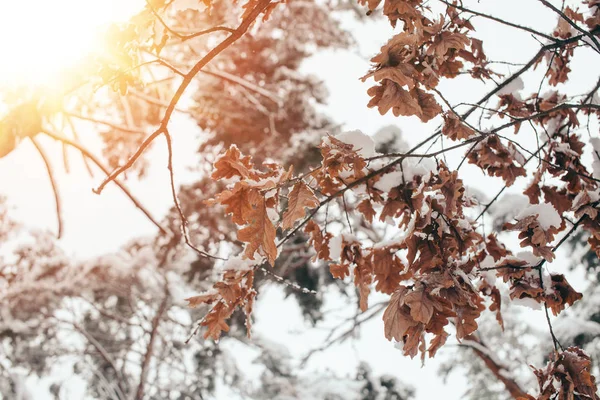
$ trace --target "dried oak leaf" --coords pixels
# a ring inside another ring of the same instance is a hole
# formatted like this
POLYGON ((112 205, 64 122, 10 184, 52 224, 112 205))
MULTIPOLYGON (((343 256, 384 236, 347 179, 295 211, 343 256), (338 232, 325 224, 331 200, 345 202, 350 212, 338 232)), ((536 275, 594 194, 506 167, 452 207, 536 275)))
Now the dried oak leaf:
POLYGON ((534 370, 539 386, 539 396, 535 397, 528 395, 527 400, 547 400, 556 398, 563 399, 599 400, 598 391, 595 378, 591 373, 592 365, 591 359, 582 349, 575 347, 570 347, 559 353, 555 352, 550 354, 550 360, 544 368, 534 370))
POLYGON ((347 275, 348 277, 350 272, 349 269, 349 265, 344 263, 333 263, 329 265, 330 269, 330 272, 334 278, 339 279, 344 279, 347 275))
POLYGON ((228 179, 237 176, 241 178, 256 180, 257 174, 254 169, 250 156, 243 156, 237 146, 232 145, 226 152, 217 159, 213 165, 215 170, 211 175, 212 179, 216 180, 223 179, 228 179))
POLYGON ((372 223, 374 216, 375 218, 376 213, 373 207, 372 203, 370 199, 365 199, 360 202, 357 207, 357 210, 362 213, 366 220, 370 223, 372 223))
POLYGON ((330 253, 329 242, 332 237, 331 233, 327 232, 323 234, 318 224, 311 220, 310 220, 305 227, 304 232, 310 236, 309 240, 309 244, 315 249, 316 253, 316 258, 322 260, 330 260, 330 253))
POLYGON ((233 314, 233 309, 228 307, 224 302, 218 302, 200 323, 201 326, 206 326, 207 330, 204 334, 204 338, 206 339, 210 337, 216 341, 220 338, 222 332, 229 332, 229 327, 226 321, 233 314))
POLYGON ((432 317, 434 312, 434 303, 426 292, 422 286, 417 289, 410 292, 404 298, 404 304, 410 307, 410 314, 413 319, 426 325, 428 324, 432 317))
POLYGON ((571 305, 582 298, 582 294, 574 290, 570 284, 569 284, 564 275, 560 274, 551 274, 552 290, 552 294, 546 294, 545 299, 546 303, 551 309, 554 315, 558 315, 562 311, 563 311, 566 305, 571 305))
POLYGON ((510 254, 504 245, 498 241, 496 234, 489 234, 486 241, 486 249, 489 255, 493 257, 494 261, 498 262, 501 259, 510 254))
POLYGON ((394 292, 402 281, 410 278, 412 274, 409 272, 404 273, 405 267, 399 257, 388 247, 374 249, 371 255, 372 259, 374 278, 377 283, 376 286, 376 290, 383 293, 390 294, 394 292))
POLYGON ((442 129, 442 133, 446 136, 452 140, 468 139, 472 137, 476 136, 476 132, 461 121, 458 116, 454 113, 449 111, 443 115, 444 121, 444 125, 442 129))
POLYGON ((370 293, 370 286, 372 282, 373 274, 373 266, 368 258, 360 258, 356 264, 354 271, 354 283, 359 293, 359 304, 361 311, 365 312, 368 308, 368 297, 370 293))
POLYGON ((391 109, 395 116, 418 116, 423 122, 427 122, 442 112, 442 108, 435 100, 434 96, 416 87, 408 91, 404 89, 395 82, 385 78, 378 86, 371 87, 367 92, 372 98, 368 104, 368 108, 377 107, 381 115, 385 114, 391 109))
POLYGON ((404 297, 410 290, 404 286, 400 286, 392 295, 388 305, 383 315, 384 327, 385 335, 388 340, 394 339, 399 342, 403 341, 406 334, 409 328, 419 325, 419 323, 412 318, 410 308, 404 304, 404 297))
POLYGON ((511 186, 519 176, 526 176, 526 171, 523 167, 525 160, 522 154, 510 143, 504 145, 497 136, 491 135, 485 139, 478 143, 468 154, 469 163, 477 165, 489 175, 501 177, 505 181, 507 186, 511 186))
POLYGON ((572 201, 575 196, 568 193, 565 188, 559 188, 552 186, 544 186, 540 189, 544 194, 544 198, 546 202, 551 204, 555 208, 559 214, 563 214, 571 209, 572 205, 572 201))
POLYGON ((188 307, 193 308, 197 307, 203 304, 208 304, 208 305, 213 303, 219 299, 219 293, 212 291, 210 292, 202 293, 202 294, 190 297, 185 299, 188 303, 188 307))
POLYGON ((214 284, 213 286, 219 293, 225 302, 230 306, 235 303, 240 299, 242 293, 242 289, 239 283, 236 282, 230 283, 219 281, 214 284))
POLYGON ((300 219, 304 218, 306 213, 304 208, 313 208, 318 206, 319 202, 311 188, 300 180, 293 188, 288 197, 288 207, 283 216, 282 228, 285 230, 293 227, 294 223, 300 219))
POLYGON ((248 225, 239 231, 237 235, 238 240, 247 243, 245 249, 245 256, 253 260, 256 251, 261 250, 263 254, 267 259, 271 265, 274 265, 277 254, 277 248, 275 243, 276 233, 275 227, 269 217, 267 210, 267 205, 264 197, 255 191, 250 193, 249 200, 252 205, 252 210, 247 217, 248 225))
POLYGON ((515 223, 505 223, 503 228, 507 230, 520 231, 518 238, 521 239, 520 247, 531 246, 534 255, 544 257, 547 261, 551 262, 555 256, 549 244, 554 240, 554 236, 563 229, 565 224, 563 219, 558 227, 551 225, 545 228, 540 223, 538 213, 521 218, 515 223))
POLYGON ((464 34, 458 32, 442 31, 441 33, 435 36, 433 42, 427 50, 427 54, 435 56, 439 59, 442 60, 447 53, 451 50, 462 50, 471 43, 470 39, 464 34))
MULTIPOLYGON (((355 179, 358 179, 364 176, 364 170, 367 164, 364 158, 354 149, 354 145, 346 143, 332 136, 325 137, 320 146, 321 152, 323 159, 322 164, 326 173, 325 177, 337 178, 342 171, 352 171, 355 179)), ((319 178, 319 183, 321 187, 332 184, 337 188, 338 186, 333 183, 324 182, 319 178)))
POLYGON ((216 203, 219 203, 225 206, 225 214, 232 214, 232 221, 238 225, 243 225, 248 223, 247 217, 252 214, 253 210, 252 205, 250 202, 251 192, 257 191, 243 182, 237 182, 231 190, 225 190, 215 196, 215 199, 206 201, 206 204, 212 205, 216 203))

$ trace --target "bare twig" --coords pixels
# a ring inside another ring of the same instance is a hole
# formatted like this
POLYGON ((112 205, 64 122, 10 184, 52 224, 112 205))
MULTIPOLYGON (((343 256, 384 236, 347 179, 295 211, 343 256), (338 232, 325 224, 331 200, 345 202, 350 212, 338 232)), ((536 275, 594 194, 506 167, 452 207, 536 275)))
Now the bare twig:
POLYGON ((140 380, 137 389, 135 397, 136 400, 143 400, 144 396, 145 385, 149 371, 150 362, 153 356, 154 349, 154 345, 156 338, 159 325, 164 313, 165 313, 170 295, 166 278, 165 277, 164 290, 164 296, 152 321, 152 326, 149 340, 141 367, 140 380))
MULTIPOLYGON (((84 147, 78 143, 71 140, 65 137, 58 135, 47 130, 43 130, 42 133, 60 142, 62 142, 80 151, 83 156, 91 161, 101 170, 108 175, 109 171, 95 156, 84 147)), ((161 226, 161 225, 141 203, 134 197, 126 186, 118 180, 115 180, 115 183, 140 211, 164 234, 169 234, 169 231, 161 226)))
POLYGON ((180 217, 180 225, 186 245, 202 256, 214 259, 226 260, 220 257, 214 256, 198 248, 192 244, 189 236, 188 225, 188 221, 185 215, 178 199, 174 180, 173 163, 172 164, 173 156, 172 143, 170 135, 166 129, 164 135, 167 143, 168 155, 168 167, 170 179, 170 184, 173 201, 176 209, 180 217))
POLYGON ((54 196, 55 202, 57 222, 57 238, 61 238, 63 230, 62 212, 61 201, 57 183, 54 174, 52 166, 47 156, 35 137, 31 136, 29 137, 36 149, 40 155, 45 165, 51 185, 54 196))
POLYGON ((451 3, 444 0, 438 0, 450 7, 487 19, 515 28, 526 31, 533 34, 544 38, 551 41, 555 41, 558 39, 556 38, 528 27, 516 24, 491 15, 486 14, 472 10, 455 3, 451 3))
POLYGON ((191 83, 195 76, 211 61, 218 55, 243 36, 256 19, 270 4, 270 0, 261 0, 257 4, 249 13, 235 31, 210 51, 200 60, 191 69, 184 77, 182 82, 173 96, 166 110, 159 127, 148 137, 143 141, 136 151, 125 164, 115 169, 93 192, 100 194, 106 185, 132 166, 135 162, 158 136, 166 132, 168 124, 177 104, 187 88, 191 83))

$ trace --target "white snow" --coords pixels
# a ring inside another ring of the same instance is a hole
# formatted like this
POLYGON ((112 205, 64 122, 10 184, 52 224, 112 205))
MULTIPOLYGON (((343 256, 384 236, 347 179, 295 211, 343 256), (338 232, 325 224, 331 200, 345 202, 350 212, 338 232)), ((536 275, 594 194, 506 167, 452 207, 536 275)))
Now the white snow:
POLYGON ((335 136, 335 138, 347 144, 351 144, 353 146, 353 150, 363 157, 366 158, 372 157, 376 155, 375 148, 375 144, 372 138, 359 130, 354 130, 341 133, 335 136))
POLYGON ((592 162, 593 173, 595 177, 600 177, 600 162, 599 158, 600 152, 600 138, 597 138, 593 137, 595 138, 590 138, 590 142, 593 148, 593 164, 592 162))
POLYGON ((336 261, 334 260, 339 260, 341 256, 342 246, 343 235, 338 234, 333 237, 329 242, 329 251, 331 260, 336 261))
POLYGON ((561 223, 561 218, 559 214, 555 208, 551 204, 545 203, 531 205, 520 212, 516 217, 516 219, 522 219, 532 215, 538 215, 538 220, 540 225, 542 229, 547 230, 551 227, 559 227, 561 223))
MULTIPOLYGON (((516 259, 519 259, 527 262, 529 266, 534 266, 538 264, 541 260, 541 258, 534 255, 532 252, 528 251, 524 251, 516 253, 516 259)), ((509 257, 514 259, 515 257, 509 257)))
POLYGON ((390 191, 393 188, 399 185, 403 182, 403 175, 402 171, 396 170, 381 176, 380 180, 376 182, 373 186, 377 189, 382 191, 386 193, 390 191))
POLYGON ((512 304, 521 306, 529 308, 535 310, 540 310, 542 305, 532 298, 525 297, 527 298, 518 299, 520 298, 515 298, 511 300, 512 304))
POLYGON ((250 270, 256 265, 263 261, 259 259, 257 260, 243 259, 241 255, 231 257, 226 261, 224 263, 222 267, 223 270, 246 271, 250 270))
POLYGON ((518 77, 512 81, 496 93, 499 96, 508 94, 512 94, 515 98, 520 99, 520 94, 517 92, 524 88, 524 83, 520 76, 518 77))
POLYGON ((384 146, 393 152, 404 152, 408 150, 409 146, 406 141, 402 138, 403 134, 401 129, 395 125, 389 125, 379 129, 372 137, 375 143, 376 147, 384 146))

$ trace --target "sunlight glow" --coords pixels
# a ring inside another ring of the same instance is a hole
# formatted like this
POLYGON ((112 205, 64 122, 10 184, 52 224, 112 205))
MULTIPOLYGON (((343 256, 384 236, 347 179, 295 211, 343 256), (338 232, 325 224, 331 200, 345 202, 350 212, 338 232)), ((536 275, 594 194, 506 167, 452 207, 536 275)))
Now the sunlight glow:
POLYGON ((112 22, 125 21, 144 6, 144 0, 10 0, 0 2, 0 49, 2 56, 0 60, 0 85, 31 85, 50 84, 60 73, 73 67, 86 56, 92 54, 97 43, 97 34, 101 28, 112 22))

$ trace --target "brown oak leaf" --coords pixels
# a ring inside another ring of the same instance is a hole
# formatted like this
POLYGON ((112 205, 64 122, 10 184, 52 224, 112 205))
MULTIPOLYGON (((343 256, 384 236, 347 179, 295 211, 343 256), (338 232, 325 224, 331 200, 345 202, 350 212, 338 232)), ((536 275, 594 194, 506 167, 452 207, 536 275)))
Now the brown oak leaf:
POLYGON ((231 178, 237 176, 243 178, 256 180, 257 174, 254 170, 254 166, 252 164, 250 156, 243 156, 237 146, 233 145, 215 161, 214 166, 215 170, 210 177, 215 180, 231 178))
POLYGON ((313 208, 318 206, 319 202, 311 188, 300 180, 292 189, 288 197, 288 207, 283 216, 282 229, 288 229, 293 227, 294 223, 300 219, 304 218, 306 213, 304 208, 313 208))
POLYGON ((247 216, 248 225, 239 231, 237 236, 240 241, 247 243, 245 249, 245 256, 253 260, 256 251, 261 250, 262 254, 266 257, 270 264, 274 265, 277 254, 277 248, 275 243, 276 233, 276 229, 268 215, 265 198, 257 192, 250 192, 249 200, 252 205, 252 212, 247 216))

